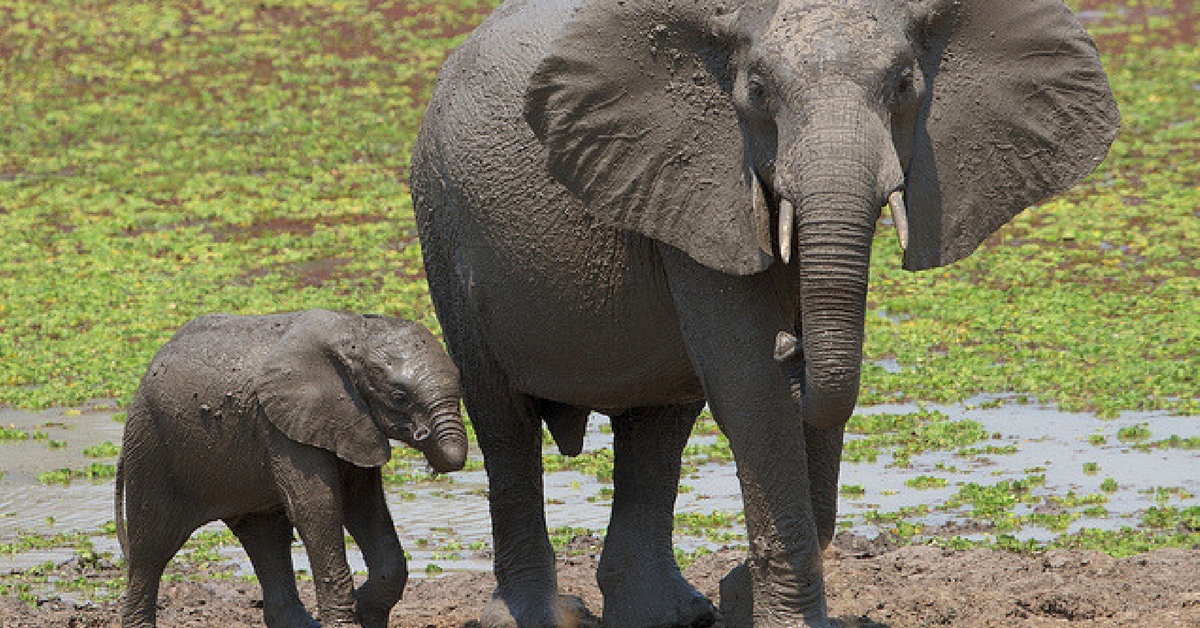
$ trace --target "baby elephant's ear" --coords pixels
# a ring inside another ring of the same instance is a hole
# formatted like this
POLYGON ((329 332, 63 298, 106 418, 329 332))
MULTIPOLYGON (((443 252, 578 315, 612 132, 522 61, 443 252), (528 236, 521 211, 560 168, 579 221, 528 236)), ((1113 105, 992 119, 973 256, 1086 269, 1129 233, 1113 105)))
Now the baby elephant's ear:
POLYGON ((390 446, 386 437, 373 420, 365 400, 356 389, 354 374, 361 362, 362 321, 359 317, 314 309, 300 316, 268 355, 258 376, 257 396, 268 419, 290 439, 334 452, 340 458, 360 467, 379 467, 390 459, 390 446))

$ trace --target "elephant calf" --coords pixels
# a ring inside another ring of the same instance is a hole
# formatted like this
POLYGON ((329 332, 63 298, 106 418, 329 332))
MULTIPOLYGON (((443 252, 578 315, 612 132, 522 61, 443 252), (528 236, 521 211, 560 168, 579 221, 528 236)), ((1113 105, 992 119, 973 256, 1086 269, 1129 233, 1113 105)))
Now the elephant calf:
POLYGON ((463 468, 467 445, 460 408, 459 372, 431 333, 419 324, 399 319, 315 310, 264 316, 207 315, 185 325, 154 357, 130 407, 116 482, 115 518, 129 573, 122 625, 126 628, 154 626, 157 593, 163 569, 195 529, 209 521, 223 520, 243 544, 262 586, 265 623, 271 627, 317 626, 298 598, 290 552, 293 524, 306 546, 315 584, 321 624, 384 628, 390 610, 400 598, 407 579, 406 562, 382 491, 380 467, 390 458, 389 437, 420 449, 435 470, 446 472, 463 468), (346 559, 343 526, 362 549, 370 576, 356 592, 346 559))

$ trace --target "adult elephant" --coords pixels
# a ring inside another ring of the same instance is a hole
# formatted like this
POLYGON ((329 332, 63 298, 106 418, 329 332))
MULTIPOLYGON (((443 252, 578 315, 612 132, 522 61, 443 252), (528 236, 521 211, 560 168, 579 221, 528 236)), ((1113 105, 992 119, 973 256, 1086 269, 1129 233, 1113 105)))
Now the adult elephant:
POLYGON ((712 605, 682 578, 672 555, 672 516, 681 452, 695 417, 706 401, 732 446, 742 490, 750 545, 753 621, 756 626, 827 625, 820 552, 833 536, 842 428, 857 402, 870 248, 881 207, 890 196, 908 270, 934 268, 963 258, 1022 209, 1074 184, 1101 161, 1118 127, 1118 114, 1093 43, 1060 0, 721 0, 511 0, 499 8, 444 64, 414 149, 411 182, 430 288, 450 351, 462 371, 465 402, 486 458, 498 587, 483 616, 485 626, 562 626, 572 621, 557 595, 554 560, 543 513, 540 449, 543 420, 567 455, 579 452, 589 410, 612 416, 615 454, 615 498, 598 574, 608 626, 702 625, 715 619, 712 605))

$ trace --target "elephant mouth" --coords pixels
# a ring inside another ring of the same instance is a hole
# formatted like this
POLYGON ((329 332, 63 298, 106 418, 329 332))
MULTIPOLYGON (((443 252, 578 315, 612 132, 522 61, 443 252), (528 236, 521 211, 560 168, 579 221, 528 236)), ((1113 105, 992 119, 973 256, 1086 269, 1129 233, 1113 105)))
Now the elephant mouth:
MULTIPOLYGON (((770 161, 760 168, 768 174, 760 174, 759 169, 753 167, 749 168, 751 182, 751 205, 756 215, 764 215, 774 222, 775 228, 773 232, 775 247, 783 264, 790 264, 793 251, 796 245, 796 202, 779 193, 776 186, 769 184, 774 179, 775 161, 770 161)), ((891 190, 886 199, 885 206, 890 207, 892 220, 902 252, 907 251, 909 242, 909 224, 904 185, 902 184, 891 190)))
POLYGON ((773 220, 775 227, 773 234, 776 244, 773 248, 777 251, 782 262, 786 265, 790 264, 794 243, 795 206, 793 202, 777 192, 777 187, 766 182, 773 181, 774 161, 768 163, 762 168, 770 174, 763 176, 756 168, 750 167, 751 205, 755 215, 767 216, 769 221, 773 220))

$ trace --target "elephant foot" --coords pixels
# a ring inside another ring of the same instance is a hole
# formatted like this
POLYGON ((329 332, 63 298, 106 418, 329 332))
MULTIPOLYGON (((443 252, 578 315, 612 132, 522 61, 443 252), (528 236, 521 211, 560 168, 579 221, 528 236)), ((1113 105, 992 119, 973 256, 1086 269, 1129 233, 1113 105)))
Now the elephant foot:
POLYGON ((356 613, 357 619, 362 628, 386 628, 390 611, 390 609, 367 608, 359 607, 356 613))
POLYGON ((484 607, 479 623, 482 628, 602 628, 600 620, 588 610, 581 598, 567 595, 555 595, 551 604, 539 603, 530 596, 503 594, 497 590, 490 602, 484 607))
MULTIPOLYGON (((720 609, 724 622, 724 628, 764 628, 764 626, 783 628, 795 625, 787 622, 774 623, 754 620, 754 610, 752 577, 747 563, 744 562, 731 570, 720 582, 720 609)), ((873 624, 862 624, 857 617, 848 621, 826 617, 804 618, 804 628, 867 628, 873 624)))
POLYGON ((603 619, 606 626, 626 628, 665 628, 669 627, 708 628, 718 622, 718 614, 711 601, 701 594, 674 569, 658 574, 642 569, 627 569, 618 571, 604 570, 598 577, 605 601, 603 619))
POLYGON ((271 609, 264 607, 264 623, 269 628, 321 628, 321 624, 301 605, 298 604, 276 609, 271 609))

